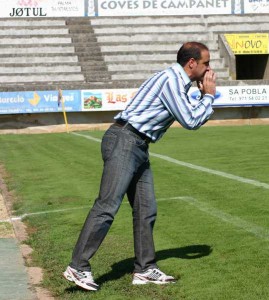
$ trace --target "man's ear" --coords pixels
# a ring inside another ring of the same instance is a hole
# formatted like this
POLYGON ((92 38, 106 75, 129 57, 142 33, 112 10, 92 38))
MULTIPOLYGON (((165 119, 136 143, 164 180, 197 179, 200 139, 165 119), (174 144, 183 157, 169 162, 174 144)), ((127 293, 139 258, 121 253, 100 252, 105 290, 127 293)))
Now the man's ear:
POLYGON ((190 58, 188 62, 189 68, 191 69, 195 68, 194 67, 197 63, 195 59, 194 58, 190 58))

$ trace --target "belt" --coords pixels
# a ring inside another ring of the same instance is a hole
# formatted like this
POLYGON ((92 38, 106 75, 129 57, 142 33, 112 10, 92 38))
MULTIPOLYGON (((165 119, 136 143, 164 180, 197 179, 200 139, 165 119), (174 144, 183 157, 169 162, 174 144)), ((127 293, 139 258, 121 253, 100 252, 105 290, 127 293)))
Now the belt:
POLYGON ((150 143, 151 141, 151 139, 144 134, 140 132, 129 123, 128 122, 121 119, 119 119, 115 121, 115 125, 120 127, 124 127, 124 129, 126 129, 134 133, 147 143, 150 143))

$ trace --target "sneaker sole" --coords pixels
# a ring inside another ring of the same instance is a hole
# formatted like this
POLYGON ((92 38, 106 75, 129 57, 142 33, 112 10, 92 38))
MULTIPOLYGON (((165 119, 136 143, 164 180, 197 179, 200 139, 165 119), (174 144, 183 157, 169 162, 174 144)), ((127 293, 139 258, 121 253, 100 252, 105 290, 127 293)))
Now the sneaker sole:
POLYGON ((62 274, 64 278, 70 282, 74 282, 74 281, 70 275, 66 272, 65 272, 62 274))
POLYGON ((78 286, 84 289, 84 290, 91 291, 97 291, 98 289, 98 287, 91 287, 85 284, 85 285, 72 276, 71 274, 65 271, 63 274, 63 277, 70 282, 73 282, 78 286))
POLYGON ((91 287, 85 284, 85 285, 82 283, 76 280, 77 281, 74 281, 76 285, 84 289, 84 290, 91 291, 96 291, 99 289, 96 287, 91 287))
POLYGON ((171 284, 176 282, 174 281, 165 281, 167 282, 161 281, 147 281, 137 280, 133 280, 132 283, 134 285, 140 285, 153 284, 162 285, 167 284, 171 284))

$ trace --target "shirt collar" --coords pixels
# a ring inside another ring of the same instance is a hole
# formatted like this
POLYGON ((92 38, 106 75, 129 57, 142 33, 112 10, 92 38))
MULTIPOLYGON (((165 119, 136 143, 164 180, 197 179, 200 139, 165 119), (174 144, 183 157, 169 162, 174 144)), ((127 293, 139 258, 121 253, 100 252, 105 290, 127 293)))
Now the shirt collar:
POLYGON ((187 93, 190 88, 192 84, 191 80, 190 79, 182 66, 178 63, 177 62, 174 66, 175 70, 177 70, 181 76, 183 81, 184 87, 187 93))

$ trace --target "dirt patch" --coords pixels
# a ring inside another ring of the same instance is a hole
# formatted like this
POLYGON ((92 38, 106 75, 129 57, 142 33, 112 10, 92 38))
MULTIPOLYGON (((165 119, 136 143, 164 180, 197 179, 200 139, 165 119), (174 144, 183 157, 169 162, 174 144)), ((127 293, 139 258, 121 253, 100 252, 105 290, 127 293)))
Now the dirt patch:
MULTIPOLYGON (((30 123, 24 123, 20 127, 20 123, 13 121, 9 121, 5 125, 0 126, 0 134, 31 134, 54 133, 59 133, 76 131, 97 130, 106 130, 112 123, 103 123, 73 124, 68 124, 67 128, 65 124, 47 125, 39 125, 37 126, 30 123)), ((269 118, 241 118, 237 119, 212 119, 207 122, 204 126, 231 126, 254 125, 269 125, 269 118)), ((178 122, 174 122, 171 127, 182 127, 178 122)))
POLYGON ((51 133, 55 133, 70 132, 74 131, 95 130, 104 130, 108 128, 111 124, 112 123, 105 123, 103 124, 69 124, 68 127, 62 124, 58 125, 31 126, 23 128, 9 127, 11 128, 0 128, 0 134, 34 134, 51 133))
POLYGON ((0 238, 16 238, 20 246, 21 254, 24 259, 29 278, 29 282, 31 285, 33 290, 35 291, 36 299, 41 300, 53 300, 55 299, 48 290, 46 290, 39 286, 43 278, 43 271, 41 268, 30 265, 32 264, 31 254, 33 250, 28 245, 24 243, 28 238, 27 229, 26 225, 19 219, 13 218, 13 214, 12 207, 15 200, 16 202, 15 194, 9 190, 4 180, 8 175, 4 167, 0 164, 0 191, 1 189, 0 198, 0 238))
POLYGON ((7 188, 5 184, 4 185, 3 174, 7 174, 6 173, 3 167, 3 166, 0 165, 0 192, 1 190, 0 197, 0 238, 15 238, 15 233, 12 226, 7 207, 6 206, 4 199, 2 195, 7 195, 7 188))
POLYGON ((6 206, 5 205, 4 200, 1 194, 0 195, 0 238, 5 238, 14 237, 14 232, 11 224, 10 223, 9 217, 6 206))
MULTIPOLYGON (((3 238, 14 238, 15 236, 13 229, 12 224, 11 224, 7 222, 2 222, 2 218, 1 220, 0 227, 0 236, 1 240, 3 238)), ((2 202, 1 199, 0 202, 2 202)))

